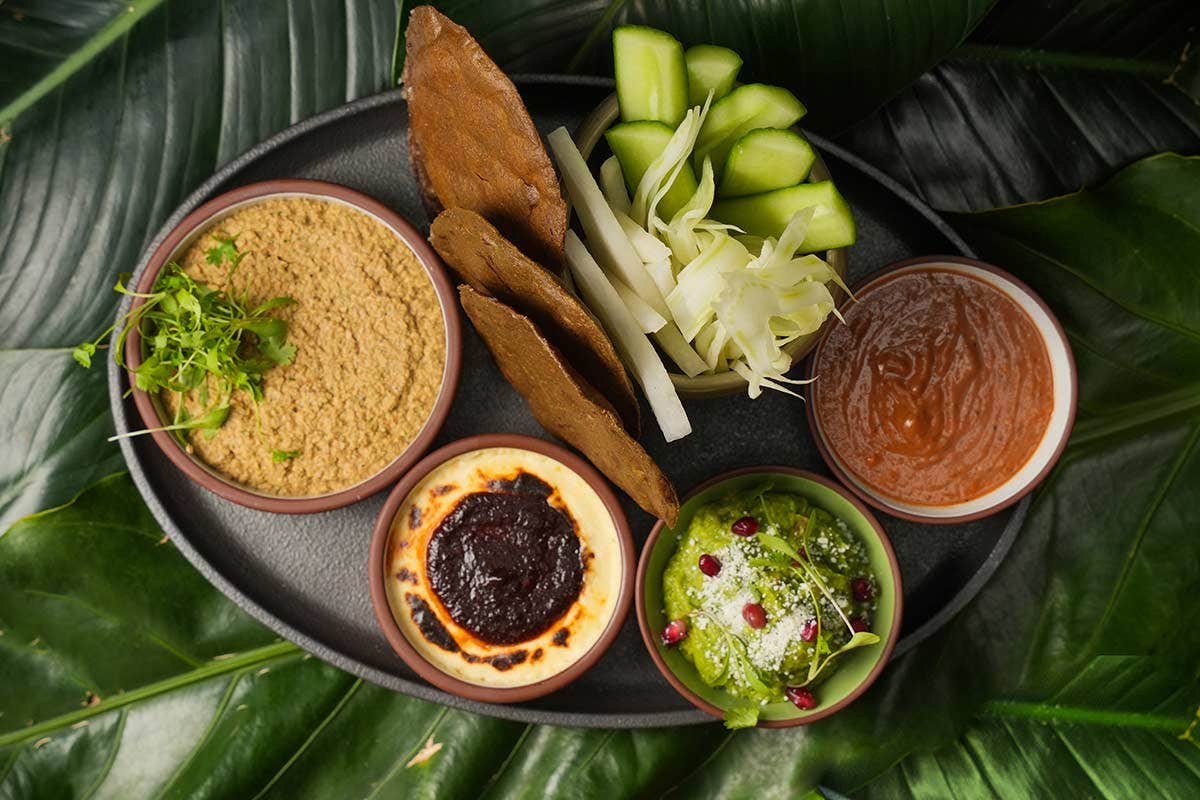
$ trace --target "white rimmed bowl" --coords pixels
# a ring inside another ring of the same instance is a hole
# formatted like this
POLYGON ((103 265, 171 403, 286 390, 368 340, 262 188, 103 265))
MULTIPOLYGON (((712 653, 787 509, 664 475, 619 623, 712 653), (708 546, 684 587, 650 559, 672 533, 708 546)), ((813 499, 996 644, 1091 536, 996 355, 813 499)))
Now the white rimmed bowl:
MULTIPOLYGON (((945 505, 921 505, 888 496, 860 479, 839 458, 822 431, 814 400, 816 384, 808 384, 806 405, 809 425, 820 453, 837 478, 867 503, 891 515, 914 521, 937 524, 948 524, 968 522, 993 514, 1014 504, 1036 487, 1053 468, 1065 447, 1074 423, 1077 398, 1077 376, 1075 363, 1064 329, 1045 302, 1024 283, 1006 271, 978 260, 955 256, 923 256, 891 264, 853 287, 854 294, 859 297, 876 284, 901 274, 936 269, 950 271, 980 280, 1006 295, 1025 311, 1039 332, 1049 358, 1053 399, 1050 418, 1038 446, 1025 464, 1002 484, 980 496, 963 502, 945 505)), ((814 349, 809 365, 809 377, 813 377, 826 337, 814 349)))

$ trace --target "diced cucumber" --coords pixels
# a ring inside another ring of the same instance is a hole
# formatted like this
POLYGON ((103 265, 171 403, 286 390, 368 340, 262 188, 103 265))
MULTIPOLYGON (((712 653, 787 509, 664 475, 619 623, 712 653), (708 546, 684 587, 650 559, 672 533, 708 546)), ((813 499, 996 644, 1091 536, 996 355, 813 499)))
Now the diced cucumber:
MULTIPOLYGON (((604 134, 609 146, 621 165, 623 174, 631 195, 636 194, 637 187, 650 164, 662 153, 674 133, 673 129, 662 122, 640 121, 622 123, 612 127, 604 134)), ((697 179, 692 168, 686 162, 659 204, 659 216, 668 220, 689 200, 698 187, 697 179)))
POLYGON ((725 163, 718 191, 720 197, 738 197, 766 192, 795 185, 801 182, 808 176, 816 157, 811 145, 802 137, 790 129, 760 128, 749 132, 735 142, 725 163))
POLYGON ((739 87, 711 106, 698 137, 694 153, 694 164, 699 168, 706 156, 712 158, 714 169, 719 171, 724 165, 729 152, 735 142, 751 130, 761 128, 787 128, 799 120, 807 110, 791 92, 780 87, 758 84, 748 84, 739 87))
POLYGON ((850 208, 830 180, 817 183, 807 183, 760 194, 720 201, 714 205, 712 216, 719 221, 735 225, 751 235, 778 238, 797 211, 815 205, 816 210, 799 252, 816 252, 847 246, 855 242, 856 228, 850 208))
POLYGON ((685 53, 688 82, 689 106, 703 106, 711 90, 714 103, 728 94, 732 88, 743 61, 737 53, 727 48, 713 45, 703 44, 689 47, 685 53))
POLYGON ((688 86, 683 47, 678 41, 665 32, 643 26, 621 26, 613 34, 616 85, 621 117, 625 122, 645 120, 659 121, 674 127, 681 122, 688 108, 688 86))

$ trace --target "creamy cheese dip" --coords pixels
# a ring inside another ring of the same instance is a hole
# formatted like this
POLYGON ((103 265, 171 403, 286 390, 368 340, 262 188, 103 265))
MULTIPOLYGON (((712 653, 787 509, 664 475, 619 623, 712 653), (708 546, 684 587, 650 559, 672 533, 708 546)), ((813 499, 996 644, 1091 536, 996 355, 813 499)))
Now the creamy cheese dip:
POLYGON ((393 615, 405 637, 421 655, 445 673, 469 683, 493 687, 524 687, 561 673, 585 655, 600 638, 613 617, 619 599, 623 566, 619 533, 603 500, 581 476, 549 456, 517 448, 493 447, 460 454, 437 467, 411 490, 394 519, 385 559, 387 599, 393 615))

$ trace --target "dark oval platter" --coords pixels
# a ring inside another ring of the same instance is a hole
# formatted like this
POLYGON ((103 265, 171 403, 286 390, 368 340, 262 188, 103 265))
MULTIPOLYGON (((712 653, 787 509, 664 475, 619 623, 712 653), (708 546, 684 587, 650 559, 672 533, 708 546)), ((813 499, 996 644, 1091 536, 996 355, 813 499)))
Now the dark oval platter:
MULTIPOLYGON (((120 440, 133 479, 159 523, 204 576, 254 617, 327 662, 392 690, 474 712, 533 723, 616 728, 657 727, 712 721, 671 689, 646 654, 632 613, 606 656, 572 685, 537 701, 509 706, 478 704, 439 691, 416 677, 390 648, 373 615, 367 576, 367 559, 373 525, 386 493, 336 511, 302 516, 277 515, 241 507, 210 494, 180 474, 147 436, 120 440)), ((405 104, 396 90, 344 105, 289 128, 222 167, 176 210, 147 250, 147 256, 183 216, 213 196, 238 186, 270 178, 301 177, 343 184, 374 197, 426 230, 428 224, 407 159, 405 104)), ((828 474, 809 433, 801 401, 770 392, 752 403, 741 395, 687 402, 695 433, 670 446, 651 428, 644 443, 683 493, 712 476, 739 466, 786 464, 828 474)), ((1028 507, 1028 499, 1003 513, 965 525, 928 526, 879 515, 897 551, 905 583, 905 620, 898 656, 941 627, 977 593, 1007 552, 1028 507)), ((850 251, 850 282, 886 264, 920 253, 974 254, 937 214, 885 175, 836 146, 812 136, 855 214, 860 238, 850 251)), ((547 437, 503 378, 469 325, 464 324, 464 362, 457 397, 435 447, 474 433, 511 432, 547 437)), ((515 80, 542 134, 563 124, 572 130, 611 90, 611 80, 528 75, 515 80)), ((125 374, 109 361, 109 384, 117 430, 123 433, 140 427, 125 374)), ((625 505, 639 550, 654 521, 628 501, 625 505)))

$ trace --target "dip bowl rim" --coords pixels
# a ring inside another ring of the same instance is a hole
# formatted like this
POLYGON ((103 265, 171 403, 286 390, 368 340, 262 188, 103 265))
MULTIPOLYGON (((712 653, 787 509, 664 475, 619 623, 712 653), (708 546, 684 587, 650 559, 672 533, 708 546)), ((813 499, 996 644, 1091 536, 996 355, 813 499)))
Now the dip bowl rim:
MULTIPOLYGON (((730 480, 752 475, 785 475, 817 484, 841 496, 860 514, 883 548, 892 581, 894 612, 886 637, 882 636, 882 651, 870 672, 848 692, 827 707, 787 719, 759 720, 756 728, 790 728, 815 722, 838 712, 855 701, 874 683, 890 661, 893 650, 899 640, 903 619, 904 598, 902 573, 890 539, 874 514, 858 497, 836 481, 801 468, 778 464, 769 464, 739 468, 723 472, 695 486, 681 500, 681 519, 683 507, 701 493, 730 480)), ((649 533, 640 555, 636 580, 635 600, 637 620, 643 642, 660 673, 675 690, 697 708, 719 719, 723 718, 725 710, 700 696, 684 683, 662 656, 659 641, 660 631, 652 629, 649 623, 645 595, 646 582, 649 577, 649 562, 662 534, 669 528, 664 520, 658 520, 649 533)), ((661 572, 655 578, 661 581, 661 572)))
MULTIPOLYGON (((1049 354, 1052 334, 1065 353, 1069 402, 1065 420, 1045 464, 1014 492, 976 511, 951 515, 928 514, 892 505, 883 494, 870 491, 851 476, 834 455, 820 425, 814 404, 814 383, 810 382, 805 387, 806 416, 812 438, 824 462, 837 479, 859 498, 874 508, 892 516, 914 522, 938 525, 962 524, 988 517, 1014 505, 1039 486, 1057 464, 1069 440, 1076 418, 1078 399, 1078 373, 1072 349, 1061 322, 1043 298, 1023 281, 1008 271, 987 262, 966 256, 933 254, 912 257, 891 263, 869 274, 854 284, 851 289, 855 296, 896 272, 922 266, 934 267, 940 264, 962 265, 987 272, 1013 285, 1044 312, 1049 321, 1049 332, 1034 320, 1034 325, 1049 354)), ((812 381, 820 355, 830 334, 827 329, 809 355, 804 377, 812 381)), ((988 283, 1014 301, 1019 302, 1009 291, 997 285, 988 283)), ((998 491, 1018 475, 1014 474, 1003 484, 990 491, 998 491)), ((1049 425, 1042 437, 1053 433, 1049 425)))
MULTIPOLYGON (((746 378, 731 370, 715 373, 705 373, 692 377, 683 374, 672 360, 664 355, 663 361, 673 385, 682 399, 700 399, 725 396, 747 391, 746 378)), ((618 99, 615 90, 600 102, 584 119, 571 135, 586 163, 604 139, 604 133, 620 120, 618 99)), ((804 359, 815 347, 824 334, 836 320, 831 313, 818 329, 787 344, 783 349, 791 359, 791 368, 804 359)), ((843 280, 849 272, 849 245, 817 253, 843 280)), ((803 182, 835 181, 819 149, 813 144, 813 151, 816 157, 810 173, 803 182)), ((835 282, 828 287, 833 296, 836 309, 841 309, 850 301, 845 292, 835 282)), ((799 134, 809 141, 810 136, 797 124, 787 129, 799 134)), ((568 197, 568 225, 576 217, 568 197)))
MULTIPOLYGON (((168 234, 150 256, 134 290, 141 294, 150 292, 162 269, 216 217, 236 206, 243 207, 277 197, 301 196, 343 203, 376 219, 400 239, 414 254, 433 285, 444 324, 445 340, 445 363, 437 397, 418 435, 381 470, 357 484, 325 494, 295 497, 264 494, 224 476, 195 456, 187 453, 170 433, 156 429, 150 435, 169 460, 193 482, 228 501, 260 511, 290 514, 306 514, 332 510, 356 503, 385 489, 418 460, 437 436, 450 410, 458 386, 462 357, 462 332, 452 285, 438 255, 412 223, 373 197, 340 184, 309 179, 289 178, 259 181, 223 192, 186 215, 168 234)), ((163 424, 155 398, 137 387, 133 371, 143 362, 140 332, 135 327, 126 338, 125 355, 131 392, 140 417, 147 428, 156 428, 163 424)), ((131 311, 146 301, 134 296, 131 311)))
POLYGON ((505 704, 521 702, 543 697, 571 683, 594 665, 614 642, 624 624, 633 599, 636 556, 630 527, 619 498, 598 470, 580 456, 551 441, 519 433, 491 433, 470 436, 451 442, 430 453, 412 468, 392 490, 376 520, 370 545, 368 571, 372 607, 383 634, 394 651, 418 676, 439 689, 471 701, 505 704), (531 684, 511 687, 486 686, 469 682, 446 673, 423 656, 409 640, 396 621, 387 592, 385 563, 394 520, 404 502, 420 482, 434 470, 455 457, 468 453, 492 448, 507 448, 530 451, 557 461, 583 479, 599 498, 611 517, 621 554, 620 585, 611 617, 596 641, 565 669, 531 684))

